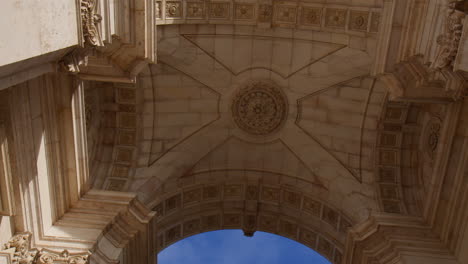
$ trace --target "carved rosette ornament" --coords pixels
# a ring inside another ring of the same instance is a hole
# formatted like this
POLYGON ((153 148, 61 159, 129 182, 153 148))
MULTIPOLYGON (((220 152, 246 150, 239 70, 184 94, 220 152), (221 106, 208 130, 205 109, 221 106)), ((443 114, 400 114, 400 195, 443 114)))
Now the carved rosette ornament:
POLYGON ((4 245, 3 250, 14 250, 12 260, 12 264, 89 264, 88 259, 91 252, 83 253, 70 253, 66 250, 59 252, 43 249, 40 251, 36 248, 31 249, 31 233, 21 233, 14 236, 4 245))
POLYGON ((459 3, 464 2, 464 0, 449 0, 447 12, 447 16, 445 24, 444 33, 437 37, 437 44, 439 45, 436 57, 434 61, 431 66, 431 68, 436 69, 441 69, 447 67, 452 68, 457 55, 463 30, 463 21, 466 14, 458 9, 459 3))
POLYGON ((237 126, 247 133, 254 135, 268 135, 278 130, 284 122, 286 120, 288 109, 287 99, 281 90, 271 83, 263 81, 259 81, 251 83, 238 91, 238 93, 234 96, 232 104, 232 116, 237 126))

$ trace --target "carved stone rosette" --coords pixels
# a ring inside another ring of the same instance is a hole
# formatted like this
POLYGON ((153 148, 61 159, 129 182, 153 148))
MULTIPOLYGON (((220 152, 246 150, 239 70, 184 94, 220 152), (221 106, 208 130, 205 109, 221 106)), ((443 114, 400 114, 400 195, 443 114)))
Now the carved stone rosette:
POLYGON ((14 236, 4 245, 3 250, 9 250, 13 249, 14 251, 12 260, 12 264, 87 264, 90 253, 70 253, 66 250, 59 252, 54 251, 46 249, 39 250, 35 248, 31 249, 31 233, 21 233, 14 236))
POLYGON ((446 22, 445 23, 444 33, 438 36, 437 43, 439 46, 436 57, 434 61, 431 66, 431 68, 436 69, 440 69, 448 67, 453 68, 454 61, 457 55, 463 30, 463 21, 466 14, 462 12, 456 8, 458 3, 463 2, 463 0, 449 0, 448 5, 446 22))
POLYGON ((258 81, 250 84, 238 91, 233 100, 232 107, 232 112, 233 118, 238 127, 250 134, 255 135, 267 135, 272 133, 279 129, 286 119, 288 108, 287 100, 281 90, 274 85, 263 81, 258 81))

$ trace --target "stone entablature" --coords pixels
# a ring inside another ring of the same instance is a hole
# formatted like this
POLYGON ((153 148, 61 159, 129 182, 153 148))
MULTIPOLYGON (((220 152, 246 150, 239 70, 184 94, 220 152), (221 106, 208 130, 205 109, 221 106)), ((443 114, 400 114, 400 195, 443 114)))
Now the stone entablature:
POLYGON ((294 28, 309 30, 319 30, 335 32, 344 32, 361 35, 368 33, 378 33, 379 31, 381 16, 381 6, 351 6, 328 4, 323 4, 304 2, 280 1, 263 2, 255 0, 246 2, 224 1, 181 1, 165 0, 163 1, 156 1, 156 22, 158 25, 171 24, 221 24, 254 25, 267 28, 271 27, 294 28))

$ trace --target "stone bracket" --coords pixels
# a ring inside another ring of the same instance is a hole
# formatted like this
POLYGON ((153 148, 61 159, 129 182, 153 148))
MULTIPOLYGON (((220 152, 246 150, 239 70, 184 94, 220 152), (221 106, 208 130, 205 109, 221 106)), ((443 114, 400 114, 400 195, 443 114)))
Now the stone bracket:
POLYGON ((445 69, 432 70, 422 63, 422 58, 419 56, 415 56, 408 61, 402 62, 398 64, 393 72, 383 74, 379 77, 381 81, 385 83, 389 92, 390 100, 412 102, 420 102, 449 103, 455 101, 460 100, 466 96, 468 91, 468 84, 464 77, 460 73, 445 69))

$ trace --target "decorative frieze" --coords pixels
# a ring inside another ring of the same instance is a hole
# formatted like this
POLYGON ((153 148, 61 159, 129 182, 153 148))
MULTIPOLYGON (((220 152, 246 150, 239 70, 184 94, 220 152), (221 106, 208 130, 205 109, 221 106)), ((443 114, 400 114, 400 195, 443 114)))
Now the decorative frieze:
POLYGON ((327 27, 336 28, 340 28, 344 29, 346 24, 347 14, 347 10, 345 9, 341 9, 329 8, 331 9, 326 9, 325 22, 325 26, 327 27))
POLYGON ((350 14, 350 20, 349 25, 351 30, 360 31, 367 31, 368 24, 370 15, 369 12, 361 11, 351 11, 350 14))
POLYGON ((71 264, 87 264, 91 252, 77 253, 71 253, 65 249, 61 252, 45 249, 39 250, 35 248, 31 248, 31 233, 21 233, 14 236, 2 247, 5 252, 9 252, 13 255, 11 259, 13 264, 60 264, 64 263, 71 264))
POLYGON ((400 176, 402 168, 400 160, 401 159, 402 137, 403 133, 402 128, 406 121, 408 113, 408 105, 406 104, 388 102, 382 114, 381 120, 382 126, 378 134, 375 152, 377 153, 376 166, 375 170, 378 188, 379 197, 383 211, 389 213, 405 213, 406 210, 402 195, 403 192, 401 184, 400 176))
POLYGON ((204 19, 205 17, 205 3, 203 2, 187 2, 187 18, 192 19, 204 19))
POLYGON ((258 22, 263 23, 270 23, 272 22, 273 10, 273 6, 271 5, 261 4, 260 6, 259 4, 259 9, 258 22))
POLYGON ((232 23, 247 24, 256 23, 260 26, 264 26, 269 27, 270 25, 288 28, 295 27, 307 29, 311 28, 335 32, 343 31, 358 35, 365 32, 370 33, 378 33, 380 25, 380 13, 378 8, 360 7, 351 7, 335 5, 318 4, 306 2, 291 2, 287 1, 275 2, 272 4, 248 0, 242 2, 228 1, 215 1, 209 2, 192 0, 183 5, 181 1, 168 0, 156 1, 156 24, 172 24, 175 19, 182 24, 185 19, 192 20, 190 23, 208 23, 220 23, 224 24, 228 21, 232 21, 232 23), (162 6, 165 6, 165 12, 161 10, 162 6))

